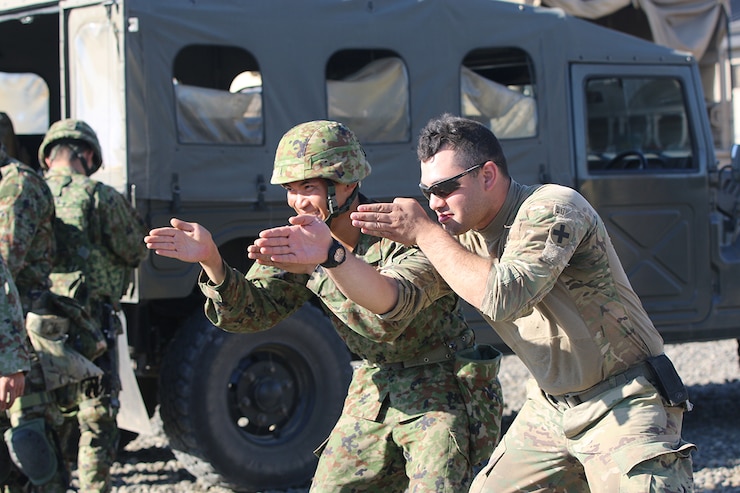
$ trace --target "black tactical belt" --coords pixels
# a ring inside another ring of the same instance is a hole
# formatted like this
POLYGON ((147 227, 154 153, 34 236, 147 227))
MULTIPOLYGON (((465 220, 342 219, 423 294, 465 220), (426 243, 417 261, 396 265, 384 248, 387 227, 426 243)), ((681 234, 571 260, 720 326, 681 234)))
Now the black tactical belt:
POLYGON ((651 367, 645 360, 643 362, 620 373, 611 376, 588 389, 581 392, 570 393, 559 395, 553 395, 545 393, 546 397, 553 402, 564 404, 570 407, 574 407, 595 397, 613 388, 623 385, 632 380, 640 376, 644 376, 652 385, 658 386, 651 367))
POLYGON ((369 366, 374 366, 386 370, 398 370, 454 360, 454 355, 459 351, 467 348, 473 346, 473 339, 472 335, 466 332, 465 334, 447 342, 429 351, 418 356, 402 362, 388 363, 372 363, 368 362, 369 366))

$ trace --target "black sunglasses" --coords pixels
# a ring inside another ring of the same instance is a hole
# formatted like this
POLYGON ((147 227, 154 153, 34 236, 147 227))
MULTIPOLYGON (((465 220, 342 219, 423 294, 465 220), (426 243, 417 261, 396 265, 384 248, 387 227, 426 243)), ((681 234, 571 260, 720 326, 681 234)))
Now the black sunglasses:
POLYGON ((427 200, 430 200, 432 194, 442 199, 446 198, 460 187, 459 179, 484 165, 489 161, 485 161, 485 162, 472 166, 459 174, 447 179, 439 181, 429 186, 428 187, 420 183, 419 186, 420 190, 427 200))

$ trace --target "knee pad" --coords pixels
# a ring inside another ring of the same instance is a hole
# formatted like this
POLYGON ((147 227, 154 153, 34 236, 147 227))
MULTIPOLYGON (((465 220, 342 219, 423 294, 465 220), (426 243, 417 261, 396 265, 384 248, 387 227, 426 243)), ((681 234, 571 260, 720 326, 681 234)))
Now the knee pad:
POLYGON ((20 423, 18 426, 6 430, 4 436, 12 461, 31 482, 35 486, 43 485, 49 482, 54 476, 59 466, 55 450, 46 433, 46 426, 43 418, 37 418, 20 423))

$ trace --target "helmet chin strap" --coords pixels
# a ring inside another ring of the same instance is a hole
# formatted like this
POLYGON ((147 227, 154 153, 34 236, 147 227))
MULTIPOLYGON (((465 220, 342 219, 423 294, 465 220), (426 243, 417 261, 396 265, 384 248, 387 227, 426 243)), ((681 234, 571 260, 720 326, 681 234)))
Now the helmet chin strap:
POLYGON ((90 176, 91 172, 87 159, 84 157, 82 149, 77 145, 71 145, 69 146, 72 151, 71 160, 75 159, 79 160, 85 172, 85 176, 90 176))
POLYGON ((88 162, 86 158, 82 155, 77 156, 81 163, 84 170, 85 170, 85 174, 86 176, 90 176, 91 174, 91 170, 88 164, 88 162))
POLYGON ((333 181, 327 180, 328 187, 327 196, 327 203, 329 214, 324 222, 329 226, 330 226, 332 219, 348 211, 355 198, 359 195, 359 183, 354 189, 350 196, 348 197, 343 206, 339 207, 336 197, 336 189, 333 181))

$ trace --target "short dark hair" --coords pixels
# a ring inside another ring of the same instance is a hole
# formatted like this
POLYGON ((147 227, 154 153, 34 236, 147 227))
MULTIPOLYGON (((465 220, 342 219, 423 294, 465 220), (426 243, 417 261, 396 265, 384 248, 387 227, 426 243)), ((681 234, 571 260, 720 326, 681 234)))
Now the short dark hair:
POLYGON ((498 140, 490 129, 476 121, 446 113, 429 121, 421 131, 418 139, 417 152, 418 159, 423 162, 428 160, 442 150, 453 150, 462 157, 462 162, 457 163, 462 168, 467 168, 488 160, 493 161, 505 176, 509 176, 505 154, 498 140))

